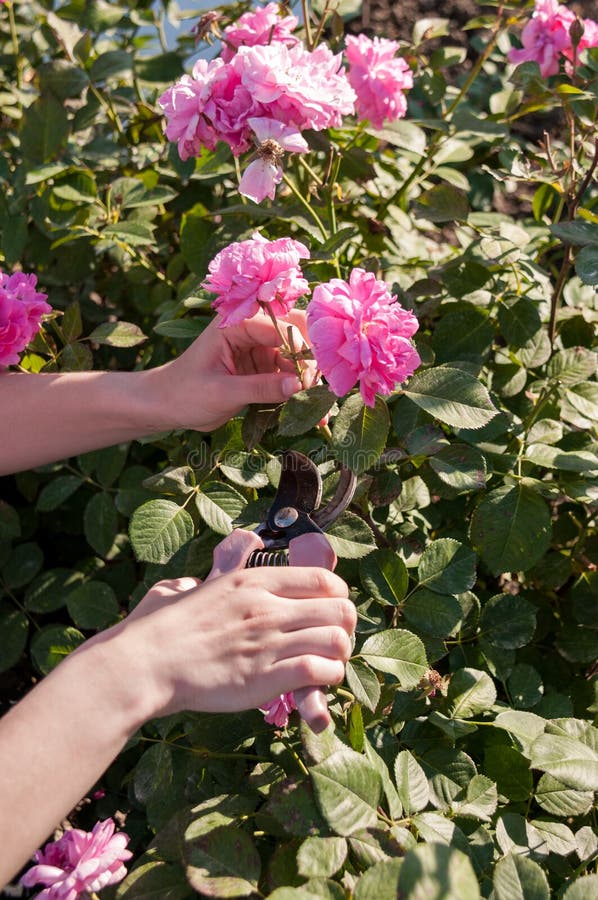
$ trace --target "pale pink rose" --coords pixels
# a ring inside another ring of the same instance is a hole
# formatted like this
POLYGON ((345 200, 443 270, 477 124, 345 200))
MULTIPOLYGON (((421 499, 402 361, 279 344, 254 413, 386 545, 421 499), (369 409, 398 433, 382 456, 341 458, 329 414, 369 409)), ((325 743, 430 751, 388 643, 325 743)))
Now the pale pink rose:
POLYGON ((283 42, 289 45, 299 42, 292 34, 299 21, 294 15, 288 15, 281 19, 279 12, 279 7, 277 3, 268 3, 267 5, 245 13, 238 19, 236 23, 224 29, 221 57, 225 62, 230 61, 239 47, 244 46, 266 45, 275 42, 283 42))
POLYGON ((36 290, 37 280, 36 275, 17 272, 9 276, 0 270, 0 366, 8 366, 18 363, 20 354, 38 331, 41 325, 41 318, 52 311, 50 306, 46 303, 47 295, 36 290))
POLYGON ((318 365, 334 393, 339 397, 343 396, 359 382, 362 397, 366 405, 374 407, 376 392, 388 396, 397 384, 406 380, 420 364, 420 358, 411 340, 419 325, 414 315, 401 307, 384 282, 377 280, 374 274, 357 268, 352 270, 349 282, 338 279, 316 286, 307 309, 307 321, 309 340, 318 365))
POLYGON ((255 316, 266 303, 276 316, 283 316, 293 307, 297 299, 308 292, 309 288, 300 268, 300 260, 310 258, 309 250, 301 243, 290 238, 281 238, 271 242, 256 232, 249 240, 231 244, 218 253, 209 265, 209 274, 201 286, 206 290, 217 295, 211 306, 218 312, 220 327, 234 325, 255 316))
POLYGON ((75 828, 65 832, 58 841, 47 844, 43 850, 38 850, 34 857, 36 864, 22 877, 21 882, 26 888, 40 883, 46 886, 36 897, 40 900, 75 900, 82 895, 100 891, 105 887, 119 882, 128 874, 124 862, 132 857, 132 853, 125 848, 129 840, 128 836, 122 832, 115 834, 115 823, 111 818, 104 821, 98 821, 90 833, 75 828))
MULTIPOLYGON (((509 61, 517 64, 528 61, 537 61, 542 77, 548 77, 559 72, 560 59, 562 55, 570 62, 573 58, 573 47, 570 34, 570 28, 576 17, 574 13, 566 7, 558 4, 557 0, 536 0, 534 13, 523 29, 521 37, 523 48, 513 49, 508 54, 509 61)), ((598 45, 598 26, 591 20, 583 20, 584 33, 578 46, 578 55, 585 49, 598 45)))
POLYGON ((264 714, 264 719, 266 723, 275 725, 279 728, 287 726, 290 713, 297 709, 293 692, 281 694, 260 709, 264 714))
POLYGON ((274 201, 276 185, 282 180, 282 168, 280 163, 285 151, 303 153, 309 149, 306 141, 294 128, 267 118, 249 118, 248 123, 256 137, 258 158, 251 162, 243 174, 239 186, 239 193, 258 203, 267 196, 274 201))
POLYGON ((334 55, 325 44, 321 44, 311 53, 300 44, 288 47, 281 42, 264 46, 241 47, 230 64, 239 72, 242 82, 257 104, 261 104, 265 111, 261 114, 295 127, 300 131, 307 129, 320 130, 341 125, 343 116, 354 112, 355 94, 341 65, 341 55, 334 55))
POLYGON ((381 128, 385 121, 393 121, 405 116, 407 109, 407 102, 403 92, 413 87, 413 77, 408 64, 401 58, 396 56, 399 45, 394 41, 376 37, 372 39, 363 34, 347 37, 345 54, 349 63, 348 79, 357 96, 356 111, 359 118, 368 120, 377 128, 381 128))

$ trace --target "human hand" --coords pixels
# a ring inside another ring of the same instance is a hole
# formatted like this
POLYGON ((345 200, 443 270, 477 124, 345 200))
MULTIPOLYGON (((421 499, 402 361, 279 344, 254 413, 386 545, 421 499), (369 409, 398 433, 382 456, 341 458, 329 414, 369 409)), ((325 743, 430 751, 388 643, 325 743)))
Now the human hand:
POLYGON ((262 545, 258 536, 238 530, 221 544, 213 572, 203 584, 190 577, 160 582, 152 588, 126 620, 111 630, 121 659, 129 661, 131 689, 137 696, 142 691, 150 705, 146 717, 169 714, 186 709, 209 712, 232 712, 262 706, 278 694, 326 684, 339 684, 344 677, 344 665, 351 653, 351 636, 356 623, 356 613, 344 582, 332 573, 318 567, 292 567, 241 569, 220 573, 244 561, 252 550, 262 545))
MULTIPOLYGON (((166 427, 210 431, 225 423, 245 406, 252 403, 280 404, 301 388, 311 385, 315 377, 315 363, 305 362, 302 382, 298 379, 294 362, 282 355, 280 335, 268 316, 261 313, 235 326, 219 329, 216 318, 182 355, 168 364, 143 373, 156 396, 157 406, 166 427)), ((291 310, 286 319, 280 321, 280 331, 286 336, 288 324, 293 327, 296 350, 307 345, 305 315, 301 310, 291 310)))

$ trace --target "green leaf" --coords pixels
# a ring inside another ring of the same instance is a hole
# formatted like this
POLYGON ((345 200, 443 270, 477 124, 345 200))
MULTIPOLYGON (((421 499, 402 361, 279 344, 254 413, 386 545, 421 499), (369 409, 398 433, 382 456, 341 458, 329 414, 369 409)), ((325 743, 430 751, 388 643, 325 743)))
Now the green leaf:
POLYGON ((592 377, 596 371, 596 354, 583 347, 574 347, 557 352, 550 360, 546 369, 546 373, 549 379, 557 381, 563 385, 574 386, 592 377))
POLYGON ((456 540, 449 538, 441 538, 429 544, 422 555, 418 569, 420 587, 426 586, 430 590, 443 594, 462 593, 472 588, 476 579, 475 562, 476 558, 475 554, 470 548, 456 540))
POLYGON ((367 638, 359 653, 374 669, 394 675, 400 682, 402 687, 409 689, 416 687, 429 668, 423 643, 417 636, 405 630, 399 629, 393 629, 380 632, 367 638))
POLYGON ((506 485, 493 490, 480 502, 473 514, 470 529, 472 543, 493 574, 498 575, 504 572, 514 572, 531 568, 544 554, 550 546, 552 529, 550 511, 545 501, 538 492, 523 484, 519 483, 513 486, 506 485))
POLYGON ((598 874, 590 874, 577 879, 573 882, 568 884, 560 900, 593 900, 598 894, 598 874))
POLYGON ((508 344, 516 348, 522 347, 531 340, 541 327, 541 320, 536 303, 524 296, 511 306, 500 304, 498 311, 498 319, 501 331, 508 344))
POLYGON ((547 468, 552 468, 579 473, 592 472, 598 470, 598 456, 594 453, 582 450, 574 451, 564 451, 559 448, 545 444, 531 444, 526 448, 525 458, 537 465, 547 468))
POLYGON ((2 569, 2 579, 6 587, 10 589, 21 588, 30 582, 38 573, 42 567, 44 559, 42 550, 37 543, 27 542, 14 547, 11 552, 8 561, 2 569))
POLYGON ((64 503, 83 483, 83 479, 76 475, 66 475, 57 477, 47 484, 42 490, 39 495, 36 506, 38 511, 45 512, 51 511, 56 509, 64 503))
POLYGON ((568 787, 561 781, 548 774, 543 774, 540 778, 536 787, 535 800, 542 809, 549 814, 561 818, 566 818, 572 816, 586 815, 592 808, 594 804, 594 791, 580 791, 568 787))
POLYGON ((528 664, 524 663, 518 663, 513 668, 507 680, 507 688, 511 699, 512 705, 518 708, 526 708, 535 706, 542 698, 544 691, 542 680, 537 670, 528 664))
POLYGON ((149 223, 121 221, 119 223, 105 227, 102 232, 102 239, 114 241, 119 241, 128 246, 145 246, 154 244, 155 240, 152 227, 149 223))
POLYGON ((371 553, 359 562, 359 574, 364 590, 372 597, 383 604, 398 605, 403 599, 407 591, 408 583, 408 574, 404 563, 394 551, 387 549, 383 549, 371 553))
POLYGON ((284 436, 295 436, 303 434, 318 424, 323 417, 329 412, 336 399, 327 386, 323 385, 316 386, 300 391, 289 398, 282 408, 279 425, 279 433, 284 436))
POLYGON ((353 894, 354 900, 394 900, 401 895, 398 888, 400 871, 402 863, 401 859, 391 859, 377 862, 360 875, 356 883, 353 894))
POLYGON ((376 547, 373 533, 367 524, 359 517, 346 511, 340 518, 327 529, 327 536, 334 551, 339 558, 357 559, 368 555, 376 547))
POLYGON ((449 706, 451 718, 467 719, 490 710, 496 701, 496 689, 492 678, 485 672, 471 668, 463 668, 458 670, 451 676, 447 694, 447 702, 449 706))
POLYGON ((564 242, 580 246, 585 246, 591 244, 598 244, 598 225, 594 223, 578 220, 576 221, 559 223, 549 226, 552 233, 564 242))
POLYGON ((467 445, 455 443, 443 448, 429 460, 429 465, 442 481, 460 493, 467 492, 484 488, 486 480, 486 461, 484 456, 476 449, 467 445))
POLYGON ((173 764, 172 751, 168 743, 160 742, 150 747, 141 757, 135 769, 133 788, 136 799, 146 806, 153 796, 171 788, 173 780, 173 764))
POLYGON ((60 100, 79 96, 89 82, 87 74, 84 70, 65 59, 56 59, 51 62, 43 64, 38 68, 38 75, 44 94, 48 89, 60 100))
POLYGON ((160 335, 176 339, 195 339, 204 331, 207 326, 207 321, 202 318, 182 318, 159 322, 154 327, 154 331, 160 335))
POLYGON ((496 841, 504 854, 511 853, 543 859, 548 855, 548 848, 542 836, 534 826, 518 813, 504 812, 498 819, 496 825, 496 841))
POLYGON ((25 594, 24 603, 26 609, 30 611, 44 614, 55 611, 65 605, 69 593, 84 577, 81 572, 63 568, 57 568, 44 571, 29 585, 25 594))
POLYGON ((536 626, 536 607, 520 595, 505 594, 495 595, 486 602, 482 609, 479 623, 482 635, 490 643, 503 649, 516 649, 527 645, 532 640, 536 626))
POLYGON ((347 662, 346 667, 346 680, 357 701, 364 706, 365 706, 373 712, 375 711, 381 695, 381 688, 375 673, 358 657, 347 662))
POLYGON ((24 613, 0 601, 0 633, 2 637, 0 644, 0 673, 8 670, 18 662, 26 645, 29 625, 27 617, 24 613))
POLYGON ((279 887, 268 895, 268 900, 345 900, 346 895, 342 886, 336 882, 326 879, 311 879, 297 887, 279 887))
POLYGON ((442 844, 433 843, 419 845, 405 855, 399 874, 399 886, 398 895, 404 900, 467 900, 479 900, 480 893, 477 879, 469 859, 465 854, 458 850, 442 844))
POLYGON ((380 140, 397 147, 401 147, 419 155, 423 157, 426 147, 426 135, 425 131, 413 123, 405 120, 397 120, 399 121, 386 122, 381 129, 376 129, 369 127, 365 129, 366 133, 372 135, 380 140))
POLYGON ((579 277, 585 284, 592 285, 598 285, 598 245, 592 244, 584 247, 578 252, 575 258, 575 266, 576 272, 579 277))
POLYGON ((116 894, 117 900, 186 900, 189 896, 189 886, 182 868, 163 862, 158 861, 143 864, 134 869, 119 885, 116 894))
POLYGON ((496 784, 490 779, 484 775, 476 774, 467 785, 463 796, 456 797, 452 804, 452 809, 457 816, 478 819, 482 821, 489 822, 496 811, 498 803, 498 794, 496 784))
POLYGON ((325 878, 333 876, 342 866, 347 856, 347 841, 341 837, 315 837, 307 838, 300 847, 297 856, 298 873, 305 878, 325 878))
POLYGON ((180 56, 175 52, 167 52, 159 55, 150 57, 144 56, 136 59, 135 64, 135 71, 139 79, 146 82, 164 84, 169 84, 177 80, 184 72, 184 68, 180 56))
POLYGON ((377 772, 369 762, 359 754, 348 749, 335 752, 322 762, 312 767, 310 772, 317 802, 322 814, 330 826, 338 835, 347 836, 361 829, 376 825, 377 819, 377 809, 381 792, 381 783, 377 772))
POLYGON ((335 419, 332 431, 332 449, 339 462, 351 469, 357 474, 361 474, 376 463, 385 447, 390 425, 390 419, 387 406, 382 398, 377 397, 374 408, 367 407, 359 394, 354 394, 345 401, 335 419))
POLYGON ((575 738, 562 735, 544 734, 536 738, 531 748, 531 767, 546 772, 563 783, 566 787, 581 791, 598 791, 598 752, 575 738))
POLYGON ((201 491, 197 493, 195 498, 198 511, 208 526, 218 534, 227 535, 232 531, 234 519, 241 514, 246 505, 245 498, 231 486, 222 482, 212 481, 202 485, 201 491))
POLYGON ((406 817, 424 809, 429 801, 429 788, 428 781, 421 767, 409 750, 403 750, 397 755, 394 765, 394 773, 398 792, 406 817))
POLYGON ((84 514, 84 529, 86 538, 90 546, 102 557, 107 556, 113 545, 118 529, 118 516, 113 500, 108 493, 98 493, 87 503, 84 514))
POLYGON ((493 726, 508 731, 518 742, 525 756, 528 757, 531 746, 535 739, 544 731, 546 721, 536 714, 522 711, 507 710, 504 712, 499 713, 493 723, 493 726))
POLYGON ((466 220, 470 210, 466 195, 461 191, 449 184, 439 184, 420 194, 414 206, 414 213, 417 218, 423 218, 434 223, 441 223, 466 220))
POLYGON ((19 516, 15 509, 2 499, 0 499, 0 542, 10 541, 20 536, 21 530, 19 516))
POLYGON ((510 853, 498 862, 495 868, 493 878, 493 894, 497 900, 550 900, 550 889, 545 875, 540 866, 534 861, 516 853, 510 853))
POLYGON ((119 615, 119 605, 115 594, 111 586, 103 582, 91 580, 77 586, 67 596, 67 608, 74 622, 79 628, 99 630, 108 627, 118 621, 119 615))
POLYGON ((104 53, 97 57, 91 66, 89 74, 92 81, 96 83, 104 81, 109 78, 122 74, 131 70, 133 66, 133 58, 131 54, 122 50, 112 50, 104 53))
POLYGON ((177 504, 167 499, 149 500, 136 509, 130 521, 129 534, 137 560, 161 564, 165 563, 188 541, 193 537, 194 531, 193 521, 189 513, 177 504))
POLYGON ((539 819, 535 819, 530 822, 543 837, 550 852, 562 856, 566 856, 576 851, 576 844, 575 837, 571 829, 564 824, 559 822, 555 822, 539 819))
POLYGON ((435 367, 416 374, 410 381, 404 392, 413 402, 439 420, 453 427, 477 429, 487 424, 498 412, 492 403, 487 391, 478 379, 461 370, 448 367, 435 367))
POLYGON ((25 110, 22 121, 21 134, 21 149, 24 156, 29 163, 40 164, 56 159, 66 144, 67 140, 69 127, 67 114, 64 105, 50 93, 37 100, 25 110))
MULTIPOLYGON (((437 363, 445 363, 450 367, 452 361, 469 360, 476 365, 489 354, 494 338, 494 327, 486 311, 476 306, 463 303, 453 310, 450 306, 448 312, 441 318, 434 330, 431 343, 437 363)), ((467 279, 468 267, 465 267, 462 278, 467 279)), ((470 290, 475 290, 475 284, 471 284, 470 290)), ((453 368, 460 368, 456 364, 453 368)), ((467 283, 464 279, 463 285, 467 283)))
POLYGON ((32 638, 30 651, 32 659, 37 669, 44 675, 48 674, 56 665, 85 640, 83 634, 73 627, 51 625, 41 629, 32 638))
POLYGON ((511 746, 500 745, 490 745, 485 749, 484 770, 489 777, 497 783, 499 793, 513 801, 526 801, 531 797, 533 789, 533 779, 529 761, 518 751, 511 746))
POLYGON ((442 595, 425 588, 419 589, 410 594, 402 608, 403 615, 407 623, 417 631, 424 634, 442 638, 451 635, 458 629, 462 621, 463 613, 459 601, 451 595, 442 595))
POLYGON ((256 892, 261 868, 260 857, 252 840, 243 830, 226 826, 214 830, 193 840, 187 844, 187 853, 188 865, 186 870, 188 882, 193 888, 204 896, 215 897, 231 897, 248 896, 256 892))
POLYGON ((125 348, 137 346, 147 340, 147 337, 138 326, 132 323, 119 321, 120 322, 106 322, 96 327, 88 337, 90 341, 109 346, 116 347, 125 348))

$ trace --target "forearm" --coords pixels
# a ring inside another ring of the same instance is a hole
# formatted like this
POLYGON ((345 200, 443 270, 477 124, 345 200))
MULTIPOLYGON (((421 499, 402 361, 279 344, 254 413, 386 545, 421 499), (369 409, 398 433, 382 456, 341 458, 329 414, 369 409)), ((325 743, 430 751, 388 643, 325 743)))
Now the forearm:
POLYGON ((118 754, 130 736, 155 710, 148 705, 148 691, 131 689, 136 680, 127 667, 130 663, 113 637, 119 626, 90 641, 64 661, 0 721, 0 886, 13 876, 58 824, 89 790, 118 754))
POLYGON ((0 475, 11 473, 166 430, 169 426, 163 413, 164 403, 156 398, 157 370, 142 372, 91 372, 48 374, 0 373, 0 420, 3 424, 3 434, 0 443, 0 475))

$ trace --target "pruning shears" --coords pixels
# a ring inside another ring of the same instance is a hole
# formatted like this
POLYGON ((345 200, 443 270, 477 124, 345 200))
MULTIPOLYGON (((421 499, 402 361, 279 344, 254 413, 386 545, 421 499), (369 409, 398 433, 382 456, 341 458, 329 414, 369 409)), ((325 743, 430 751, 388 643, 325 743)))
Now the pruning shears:
MULTIPOLYGON (((239 567, 241 555, 247 568, 266 566, 319 565, 334 570, 336 557, 323 532, 338 518, 351 502, 356 488, 356 478, 353 472, 342 465, 334 496, 326 505, 320 507, 323 486, 321 473, 315 463, 305 455, 295 450, 286 450, 282 455, 282 470, 276 495, 263 520, 252 533, 238 529, 215 548, 211 578, 239 567), (321 535, 321 541, 295 541, 307 535, 321 535), (253 547, 247 558, 247 548, 252 542, 253 547)), ((295 701, 300 715, 316 734, 325 729, 330 721, 325 695, 322 689, 312 687, 295 691, 295 701)))

